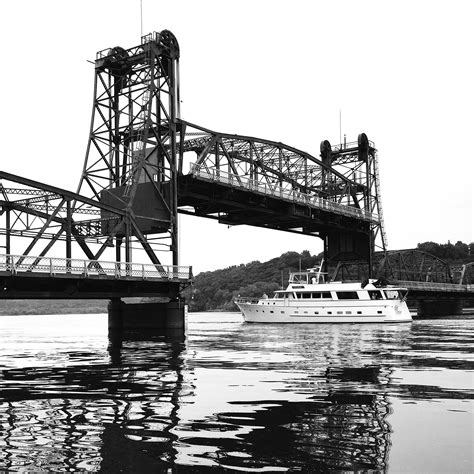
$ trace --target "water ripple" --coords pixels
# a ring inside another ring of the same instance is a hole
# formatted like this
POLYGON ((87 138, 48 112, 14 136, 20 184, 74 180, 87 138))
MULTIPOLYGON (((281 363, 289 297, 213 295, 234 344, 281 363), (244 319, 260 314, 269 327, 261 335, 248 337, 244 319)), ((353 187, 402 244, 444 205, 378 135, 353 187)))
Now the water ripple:
MULTIPOLYGON (((408 428, 416 433, 422 423, 412 426, 409 406, 419 407, 416 413, 427 425, 432 418, 431 406, 435 403, 445 432, 454 434, 461 451, 453 462, 463 465, 469 461, 464 436, 469 444, 469 415, 473 397, 473 321, 422 321, 407 325, 323 325, 263 326, 242 324, 236 314, 190 315, 187 341, 153 337, 119 340, 107 336, 105 316, 62 316, 63 329, 58 328, 58 317, 20 317, 0 319, 0 469, 14 471, 78 471, 144 472, 179 468, 180 472, 218 468, 246 472, 285 471, 351 471, 418 470, 398 453, 408 428), (54 328, 50 340, 46 328, 54 328)), ((431 454, 441 465, 450 447, 431 454)), ((418 449, 423 449, 423 436, 417 436, 418 449)))

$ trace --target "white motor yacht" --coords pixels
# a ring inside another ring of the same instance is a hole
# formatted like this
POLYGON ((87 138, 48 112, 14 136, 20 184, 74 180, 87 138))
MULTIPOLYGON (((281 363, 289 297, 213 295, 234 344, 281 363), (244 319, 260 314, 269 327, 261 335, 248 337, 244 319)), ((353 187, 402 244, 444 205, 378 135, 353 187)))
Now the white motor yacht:
POLYGON ((407 289, 389 285, 383 285, 379 280, 371 279, 364 282, 326 282, 326 275, 322 271, 322 262, 318 269, 309 269, 305 272, 291 273, 288 287, 284 290, 279 290, 271 297, 264 295, 259 298, 236 298, 234 301, 241 311, 246 322, 265 323, 362 323, 371 322, 380 323, 411 322, 412 318, 406 303, 407 289))

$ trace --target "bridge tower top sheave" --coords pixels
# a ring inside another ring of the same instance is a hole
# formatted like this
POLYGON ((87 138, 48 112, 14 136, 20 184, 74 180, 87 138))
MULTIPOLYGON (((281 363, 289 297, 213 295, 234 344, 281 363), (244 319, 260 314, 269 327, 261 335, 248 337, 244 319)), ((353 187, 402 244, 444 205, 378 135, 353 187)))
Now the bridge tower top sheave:
MULTIPOLYGON (((134 222, 137 231, 143 235, 160 234, 160 239, 169 239, 167 246, 173 253, 173 264, 178 265, 177 210, 177 172, 176 149, 177 121, 179 117, 179 43, 169 29, 144 35, 139 45, 126 49, 118 46, 98 51, 95 63, 94 98, 89 138, 84 165, 78 188, 78 193, 124 210, 134 222)), ((115 222, 105 224, 108 234, 117 239, 118 247, 123 239, 127 242, 131 236, 123 229, 115 230, 115 222)), ((131 253, 131 244, 125 244, 127 257, 131 253)))

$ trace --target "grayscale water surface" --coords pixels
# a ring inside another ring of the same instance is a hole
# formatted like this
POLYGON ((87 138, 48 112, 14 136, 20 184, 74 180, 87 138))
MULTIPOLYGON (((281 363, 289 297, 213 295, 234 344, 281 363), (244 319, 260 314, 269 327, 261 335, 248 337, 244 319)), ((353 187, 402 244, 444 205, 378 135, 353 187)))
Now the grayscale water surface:
POLYGON ((123 340, 108 337, 107 315, 0 316, 0 470, 45 472, 58 471, 149 472, 197 472, 215 468, 250 472, 301 471, 308 472, 343 471, 472 473, 473 469, 473 423, 474 319, 423 320, 407 324, 379 325, 251 325, 242 323, 240 315, 228 313, 198 313, 189 315, 187 340, 159 337, 123 340))

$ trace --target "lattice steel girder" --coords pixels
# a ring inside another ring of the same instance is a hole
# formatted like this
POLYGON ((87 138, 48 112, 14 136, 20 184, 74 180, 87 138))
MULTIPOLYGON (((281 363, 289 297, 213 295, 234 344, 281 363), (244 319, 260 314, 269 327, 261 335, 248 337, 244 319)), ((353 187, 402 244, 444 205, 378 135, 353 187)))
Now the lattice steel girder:
POLYGON ((75 241, 90 260, 97 260, 114 237, 124 238, 128 227, 130 234, 128 238, 133 237, 140 243, 152 262, 156 264, 160 263, 154 254, 145 238, 137 227, 135 216, 131 213, 80 195, 76 193, 8 173, 0 171, 0 179, 14 183, 16 187, 0 187, 2 198, 0 202, 0 216, 6 220, 3 233, 6 237, 6 254, 10 253, 11 238, 15 236, 28 237, 32 240, 22 254, 28 255, 40 240, 45 240, 49 241, 39 256, 45 256, 51 249, 54 243, 59 240, 66 240, 66 258, 71 258, 71 241, 75 241), (93 236, 99 237, 98 227, 102 220, 84 220, 82 211, 87 207, 91 214, 101 213, 106 216, 106 220, 113 221, 114 225, 112 231, 98 239, 89 239, 93 236), (31 205, 27 202, 10 199, 9 190, 15 195, 21 194, 56 197, 49 204, 47 209, 38 209, 37 205, 31 205), (100 244, 99 249, 93 251, 89 243, 100 244), (73 204, 77 206, 78 212, 73 212, 73 204), (18 184, 24 187, 19 189, 18 184), (23 189, 24 193, 18 190, 23 189))
POLYGON ((277 185, 286 189, 296 189, 308 194, 312 194, 339 202, 345 197, 351 205, 358 207, 360 200, 353 197, 365 191, 365 185, 352 179, 319 159, 307 153, 279 142, 275 142, 251 137, 215 132, 187 122, 181 121, 181 130, 179 142, 180 159, 182 162, 184 153, 191 151, 196 153, 196 164, 210 168, 217 169, 241 177, 249 178, 261 183, 277 185), (187 140, 188 136, 196 137, 187 140))
POLYGON ((431 254, 414 249, 409 250, 389 251, 384 254, 379 254, 379 271, 384 277, 400 280, 447 283, 453 283, 453 273, 448 262, 445 261, 431 254))
POLYGON ((280 190, 287 191, 297 190, 309 198, 316 197, 345 206, 349 209, 358 209, 362 211, 361 216, 375 216, 369 231, 371 247, 385 250, 386 242, 380 198, 377 153, 373 143, 368 140, 365 134, 359 135, 358 142, 332 147, 328 141, 322 141, 320 148, 320 157, 316 158, 310 154, 281 143, 244 136, 227 134, 213 131, 184 121, 180 121, 178 145, 180 156, 179 168, 182 172, 188 152, 193 152, 195 156, 192 172, 197 178, 202 173, 211 176, 213 180, 225 182, 232 186, 241 187, 263 186, 271 194, 277 194, 280 190))
MULTIPOLYGON (((401 250, 381 252, 376 252, 373 259, 374 273, 378 279, 382 277, 390 281, 408 281, 428 283, 443 283, 448 284, 457 283, 461 283, 461 280, 455 281, 452 270, 447 262, 431 254, 415 249, 409 249, 407 250, 401 250)), ((357 273, 362 272, 366 276, 368 275, 367 262, 340 262, 338 270, 352 277, 357 273)))

